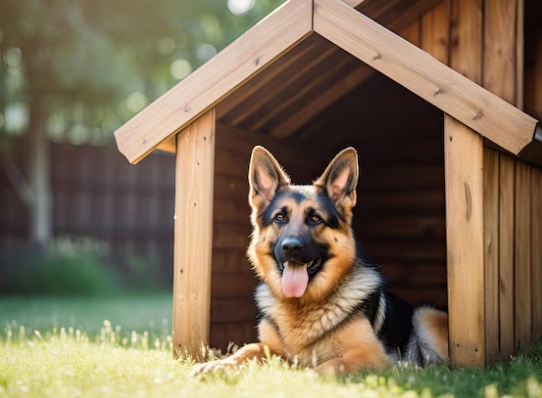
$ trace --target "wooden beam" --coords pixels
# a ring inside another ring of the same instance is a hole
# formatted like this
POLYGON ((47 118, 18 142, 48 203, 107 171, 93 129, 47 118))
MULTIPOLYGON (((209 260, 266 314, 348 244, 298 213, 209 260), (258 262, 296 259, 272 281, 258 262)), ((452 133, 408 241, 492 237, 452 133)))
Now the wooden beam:
POLYGON ((484 294, 483 189, 483 145, 482 138, 460 122, 446 115, 444 128, 445 138, 445 162, 447 238, 447 258, 450 358, 455 366, 485 366, 485 317, 484 294))
POLYGON ((485 316, 486 358, 486 365, 490 365, 496 362, 499 357, 499 238, 499 152, 490 149, 486 147, 484 150, 484 165, 483 169, 484 179, 484 266, 485 316))
POLYGON ((515 159, 508 155, 500 153, 499 188, 499 307, 500 351, 502 359, 508 360, 514 352, 514 240, 514 201, 515 171, 515 159))
POLYGON ((515 289, 514 311, 515 313, 514 321, 515 329, 515 349, 525 349, 531 344, 531 323, 532 319, 531 286, 531 166, 517 160, 516 165, 515 192, 515 247, 514 251, 515 261, 514 279, 515 289))
MULTIPOLYGON (((272 136, 279 138, 288 137, 306 125, 325 110, 331 106, 338 100, 346 95, 376 73, 374 69, 365 64, 362 64, 323 92, 284 121, 271 132, 272 136)), ((422 0, 414 1, 396 0, 382 1, 373 0, 363 2, 357 9, 372 19, 378 21, 392 31, 399 32, 404 36, 413 25, 417 25, 419 15, 431 9, 434 5, 443 0, 422 0), (401 12, 404 8, 408 12, 401 12)), ((337 47, 337 51, 342 51, 337 47)))
POLYGON ((537 121, 460 74, 370 19, 359 13, 337 0, 315 0, 314 15, 314 30, 335 44, 400 84, 487 138, 514 154, 518 154, 532 139, 537 121))
POLYGON ((213 107, 223 98, 240 85, 268 66, 283 53, 302 40, 312 31, 312 0, 290 0, 218 54, 212 59, 138 114, 115 132, 118 148, 131 163, 136 163, 153 151, 161 142, 180 131, 197 117, 213 107))
MULTIPOLYGON (((450 337, 449 343, 451 360, 454 365, 486 366, 486 295, 484 257, 485 253, 484 236, 484 152, 483 139, 468 127, 448 115, 445 115, 444 130, 447 233, 447 248, 449 317, 450 337)), ((450 42, 454 43, 450 50, 449 60, 451 67, 461 72, 458 76, 467 78, 477 83, 481 81, 482 65, 482 27, 481 0, 452 0, 450 4, 450 42)))
POLYGON ((173 334, 174 355, 181 356, 187 354, 199 360, 204 359, 204 352, 200 349, 208 344, 209 334, 211 291, 211 264, 212 252, 214 167, 215 145, 215 111, 212 109, 184 129, 177 137, 175 204, 174 257, 173 334))

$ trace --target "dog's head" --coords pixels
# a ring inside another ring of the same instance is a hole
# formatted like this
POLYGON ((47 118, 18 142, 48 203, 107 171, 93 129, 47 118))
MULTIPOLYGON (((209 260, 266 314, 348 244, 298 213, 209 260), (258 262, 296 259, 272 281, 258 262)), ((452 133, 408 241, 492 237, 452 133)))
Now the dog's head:
POLYGON ((321 176, 311 185, 296 186, 291 184, 290 179, 274 157, 262 147, 255 147, 250 161, 249 176, 250 189, 249 200, 252 210, 251 218, 254 229, 248 254, 258 276, 266 282, 275 296, 282 298, 299 298, 303 300, 323 300, 340 280, 347 273, 354 262, 356 248, 351 226, 352 209, 356 202, 356 188, 358 177, 358 161, 356 151, 352 148, 345 149, 334 158, 321 176))

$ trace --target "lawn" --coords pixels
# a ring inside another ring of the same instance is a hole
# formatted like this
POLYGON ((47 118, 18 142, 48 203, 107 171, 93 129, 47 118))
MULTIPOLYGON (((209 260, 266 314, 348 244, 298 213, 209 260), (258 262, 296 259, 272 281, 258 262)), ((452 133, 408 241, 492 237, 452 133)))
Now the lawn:
POLYGON ((376 397, 495 397, 505 395, 521 397, 542 397, 542 344, 523 355, 517 355, 509 364, 500 364, 487 370, 452 370, 444 366, 423 369, 399 368, 377 375, 370 373, 336 379, 320 379, 301 369, 294 369, 275 359, 263 368, 251 364, 241 371, 209 377, 188 378, 192 363, 185 361, 174 361, 170 353, 171 339, 169 334, 171 307, 170 295, 91 299, 0 299, 0 322, 3 330, 0 336, 0 396, 13 397, 23 396, 58 397, 141 397, 153 396, 198 397, 327 397, 343 396, 376 397))

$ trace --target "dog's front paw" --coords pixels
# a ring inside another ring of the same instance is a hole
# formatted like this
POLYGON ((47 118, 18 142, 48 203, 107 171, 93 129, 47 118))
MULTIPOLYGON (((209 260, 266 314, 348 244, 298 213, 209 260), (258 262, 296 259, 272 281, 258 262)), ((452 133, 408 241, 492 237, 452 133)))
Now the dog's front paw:
POLYGON ((192 377, 202 374, 209 373, 213 373, 222 369, 232 369, 236 367, 235 362, 227 359, 222 360, 218 360, 202 363, 195 366, 190 374, 191 378, 192 377))

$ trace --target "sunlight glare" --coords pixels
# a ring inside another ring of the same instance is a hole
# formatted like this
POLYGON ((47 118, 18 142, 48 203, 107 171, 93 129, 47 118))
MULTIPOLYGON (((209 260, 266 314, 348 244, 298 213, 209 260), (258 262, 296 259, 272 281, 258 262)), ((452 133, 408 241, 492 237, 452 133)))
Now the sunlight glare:
POLYGON ((143 93, 137 92, 133 92, 135 93, 130 94, 126 101, 126 104, 129 110, 130 109, 133 113, 138 112, 146 106, 147 102, 147 98, 143 93))
POLYGON ((200 61, 205 62, 209 60, 214 57, 217 53, 216 49, 213 45, 206 43, 203 44, 199 45, 197 51, 197 56, 200 61))
POLYGON ((251 10, 254 6, 255 4, 255 0, 228 0, 227 4, 230 11, 231 12, 236 15, 242 15, 246 13, 251 10))
POLYGON ((190 62, 184 59, 178 59, 171 64, 170 69, 171 75, 175 78, 179 80, 183 79, 191 73, 192 69, 190 62))

